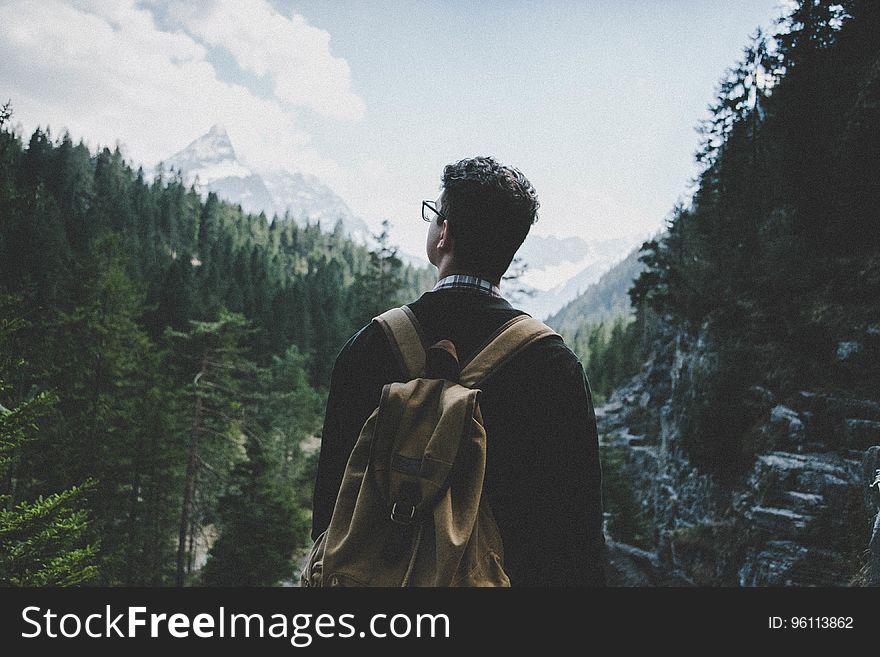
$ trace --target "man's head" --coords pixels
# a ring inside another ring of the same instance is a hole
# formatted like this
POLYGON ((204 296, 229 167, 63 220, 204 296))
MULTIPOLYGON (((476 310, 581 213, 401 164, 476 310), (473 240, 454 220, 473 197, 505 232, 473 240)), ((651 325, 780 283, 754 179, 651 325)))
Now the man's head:
POLYGON ((439 267, 443 258, 452 263, 455 273, 473 273, 498 283, 528 233, 531 226, 537 219, 538 200, 534 188, 519 170, 502 165, 489 156, 461 160, 444 168, 442 180, 442 192, 437 206, 442 215, 436 216, 428 235, 427 252, 430 261, 439 267))

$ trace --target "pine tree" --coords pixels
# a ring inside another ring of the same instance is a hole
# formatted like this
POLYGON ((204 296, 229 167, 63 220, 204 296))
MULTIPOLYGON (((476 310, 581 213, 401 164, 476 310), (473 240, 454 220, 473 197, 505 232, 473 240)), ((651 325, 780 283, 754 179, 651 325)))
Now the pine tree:
POLYGON ((302 509, 297 507, 288 491, 284 491, 271 476, 270 466, 260 440, 249 438, 247 444, 247 459, 233 470, 231 490, 219 501, 220 535, 212 547, 202 575, 202 583, 211 586, 273 586, 283 579, 291 579, 293 574, 292 554, 308 533, 309 521, 302 509))
POLYGON ((273 357, 272 364, 260 378, 264 381, 258 401, 256 413, 267 454, 278 467, 277 476, 282 486, 294 492, 301 506, 307 507, 311 501, 313 474, 317 453, 314 443, 314 438, 322 423, 325 398, 309 384, 306 359, 295 346, 291 346, 283 355, 273 357), (312 441, 312 446, 305 445, 306 441, 312 441))
POLYGON ((160 456, 148 452, 145 446, 164 437, 148 435, 144 421, 160 408, 162 397, 151 384, 159 369, 159 360, 152 342, 138 323, 142 310, 141 301, 125 269, 125 260, 116 237, 110 235, 94 241, 88 257, 81 263, 70 311, 60 310, 45 331, 51 345, 41 385, 58 391, 58 410, 63 418, 41 440, 24 451, 35 479, 42 482, 37 490, 71 486, 90 477, 96 480, 96 493, 88 500, 96 531, 101 538, 100 560, 102 584, 116 584, 130 580, 132 564, 127 556, 150 538, 132 530, 133 518, 141 517, 140 488, 148 482, 149 461, 160 456))
POLYGON ((85 540, 90 520, 83 499, 93 486, 87 479, 80 485, 28 501, 18 498, 19 480, 28 476, 19 470, 19 454, 23 445, 36 437, 39 424, 52 408, 55 399, 45 392, 13 404, 9 402, 13 392, 7 382, 11 371, 24 365, 10 355, 9 336, 27 326, 25 321, 13 317, 22 301, 0 295, 0 396, 11 408, 0 403, 0 586, 73 586, 94 580, 97 573, 95 562, 96 547, 85 540))
POLYGON ((186 470, 178 527, 178 541, 175 582, 177 586, 183 586, 194 567, 193 558, 198 528, 211 519, 215 498, 225 484, 225 475, 235 459, 236 443, 240 436, 247 435, 245 392, 250 385, 246 382, 255 372, 253 363, 246 358, 244 343, 253 329, 241 315, 222 311, 218 320, 211 322, 190 321, 191 329, 185 333, 168 330, 167 337, 177 343, 175 352, 178 361, 194 375, 190 386, 191 402, 191 421, 189 425, 186 470), (213 475, 213 480, 200 478, 203 471, 213 475))
POLYGON ((528 272, 528 264, 519 256, 515 256, 509 268, 502 277, 501 283, 503 290, 510 301, 514 303, 519 303, 535 294, 536 290, 530 287, 522 280, 528 272))
POLYGON ((366 323, 373 317, 390 308, 400 304, 399 294, 402 286, 402 261, 397 257, 398 248, 390 245, 390 224, 386 219, 382 224, 382 232, 373 236, 378 247, 369 253, 369 260, 365 271, 357 274, 350 293, 350 304, 351 312, 357 326, 361 326, 366 323))

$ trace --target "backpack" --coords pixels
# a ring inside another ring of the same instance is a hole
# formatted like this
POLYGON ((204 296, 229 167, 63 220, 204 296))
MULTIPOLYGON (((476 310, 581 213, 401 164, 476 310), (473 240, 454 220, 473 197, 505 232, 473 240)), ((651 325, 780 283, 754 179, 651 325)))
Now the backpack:
POLYGON ((365 422, 349 458, 329 525, 314 543, 300 577, 301 586, 511 586, 503 564, 504 553, 501 537, 483 488, 487 441, 479 404, 480 384, 495 370, 527 345, 556 333, 540 321, 522 314, 503 324, 467 362, 460 364, 454 344, 444 339, 425 349, 422 329, 409 307, 402 305, 373 318, 384 329, 401 372, 406 373, 406 381, 384 385, 378 406, 365 422))

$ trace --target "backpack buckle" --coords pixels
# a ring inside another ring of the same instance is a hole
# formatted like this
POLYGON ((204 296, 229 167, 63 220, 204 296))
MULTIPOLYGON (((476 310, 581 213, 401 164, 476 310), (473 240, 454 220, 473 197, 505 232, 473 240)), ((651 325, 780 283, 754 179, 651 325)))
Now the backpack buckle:
POLYGON ((406 502, 398 501, 393 504, 390 516, 391 520, 397 523, 407 525, 411 523, 415 515, 416 507, 413 505, 406 502), (407 508, 399 509, 402 506, 407 508))

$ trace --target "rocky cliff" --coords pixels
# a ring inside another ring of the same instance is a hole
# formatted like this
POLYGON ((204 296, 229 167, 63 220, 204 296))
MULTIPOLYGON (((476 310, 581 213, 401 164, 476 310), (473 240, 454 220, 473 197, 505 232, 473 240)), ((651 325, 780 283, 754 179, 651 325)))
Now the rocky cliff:
MULTIPOLYGON (((783 396, 757 386, 750 388, 741 446, 720 453, 742 461, 734 470, 704 461, 694 465, 695 442, 711 443, 713 436, 694 436, 693 414, 698 412, 708 375, 718 376, 718 354, 709 322, 695 332, 669 326, 663 328, 641 373, 621 388, 597 412, 606 481, 606 532, 609 538, 612 583, 619 585, 794 586, 869 584, 880 582, 880 486, 873 483, 880 467, 880 401, 801 389, 783 396)), ((853 367, 853 359, 877 359, 880 330, 874 325, 855 339, 838 345, 837 356, 840 368, 853 367)))

